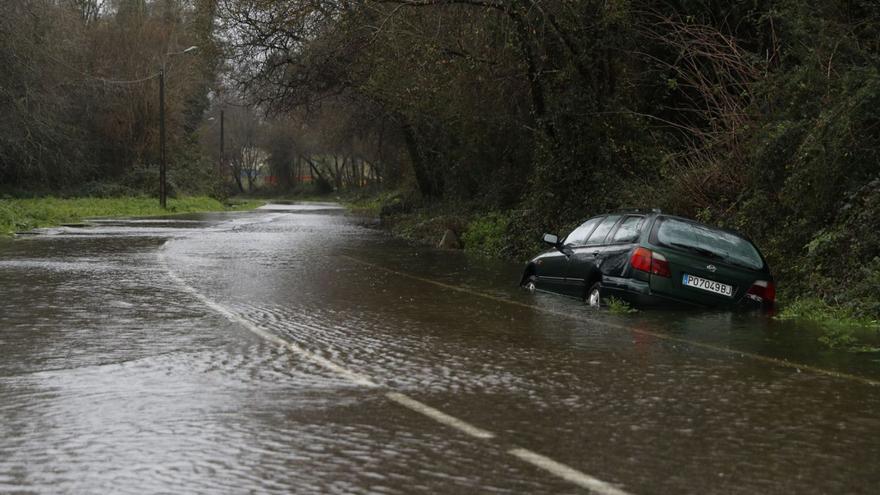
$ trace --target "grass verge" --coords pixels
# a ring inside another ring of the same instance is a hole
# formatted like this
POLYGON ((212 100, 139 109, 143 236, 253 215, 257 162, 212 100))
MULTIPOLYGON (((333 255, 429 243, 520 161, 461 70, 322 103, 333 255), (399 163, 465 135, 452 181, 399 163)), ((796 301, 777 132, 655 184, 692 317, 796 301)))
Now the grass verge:
POLYGON ((251 200, 234 202, 228 205, 212 198, 201 196, 197 197, 169 198, 167 209, 162 209, 155 198, 139 197, 104 198, 59 198, 51 197, 20 199, 0 199, 0 235, 10 235, 16 232, 29 230, 35 228, 56 226, 67 223, 75 223, 91 217, 159 216, 171 214, 252 209, 261 205, 263 201, 251 200))
POLYGON ((800 298, 784 306, 776 318, 782 320, 797 320, 814 322, 821 330, 822 334, 819 338, 820 342, 833 349, 839 349, 854 352, 880 352, 880 321, 858 316, 845 307, 832 305, 822 300, 814 298, 800 298))

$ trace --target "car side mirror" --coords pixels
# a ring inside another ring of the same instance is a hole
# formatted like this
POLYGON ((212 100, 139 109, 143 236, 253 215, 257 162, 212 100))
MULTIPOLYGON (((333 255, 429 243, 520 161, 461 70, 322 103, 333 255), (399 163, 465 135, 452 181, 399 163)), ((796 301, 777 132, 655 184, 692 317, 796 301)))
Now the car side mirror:
POLYGON ((554 247, 558 246, 559 240, 557 235, 545 233, 542 238, 543 242, 554 246, 554 247))

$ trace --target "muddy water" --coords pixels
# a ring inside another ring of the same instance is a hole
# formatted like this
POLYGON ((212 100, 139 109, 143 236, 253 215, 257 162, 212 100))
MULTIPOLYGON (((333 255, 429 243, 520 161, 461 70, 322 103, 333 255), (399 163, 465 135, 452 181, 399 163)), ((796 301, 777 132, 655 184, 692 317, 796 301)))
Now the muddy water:
POLYGON ((42 234, 0 244, 0 491, 48 492, 505 493, 576 492, 580 487, 508 454, 510 447, 526 448, 632 493, 875 493, 880 473, 880 357, 822 351, 810 329, 745 313, 643 312, 625 317, 592 312, 574 300, 516 290, 519 266, 406 245, 367 227, 332 205, 276 205, 257 212, 183 217, 158 221, 104 221, 91 227, 51 229, 42 234), (491 440, 478 440, 388 400, 388 391, 402 394, 497 435, 491 440), (365 387, 255 333, 254 329, 295 344, 297 348, 367 377, 379 386, 365 387))

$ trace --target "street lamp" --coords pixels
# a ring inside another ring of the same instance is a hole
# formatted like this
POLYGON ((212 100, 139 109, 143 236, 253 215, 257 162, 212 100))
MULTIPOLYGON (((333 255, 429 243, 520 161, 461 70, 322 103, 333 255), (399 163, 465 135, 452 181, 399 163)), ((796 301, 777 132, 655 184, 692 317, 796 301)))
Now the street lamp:
MULTIPOLYGON (((167 202, 167 191, 166 172, 167 168, 166 155, 165 105, 165 62, 164 60, 159 72, 159 89, 160 105, 159 109, 160 117, 160 182, 159 187, 160 205, 165 210, 167 202)), ((182 51, 170 53, 166 53, 166 59, 172 56, 194 52, 199 49, 197 46, 191 46, 182 51)))

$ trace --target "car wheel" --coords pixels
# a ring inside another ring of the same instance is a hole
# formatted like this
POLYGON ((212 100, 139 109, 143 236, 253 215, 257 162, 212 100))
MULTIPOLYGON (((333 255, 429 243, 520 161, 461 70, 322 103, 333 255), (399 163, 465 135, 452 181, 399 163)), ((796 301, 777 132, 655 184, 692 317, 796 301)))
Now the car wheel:
POLYGON ((535 275, 531 275, 523 286, 524 287, 530 292, 535 292, 537 288, 536 284, 537 278, 535 275))
POLYGON ((586 297, 586 302, 590 307, 595 308, 601 308, 601 282, 597 282, 592 284, 587 292, 586 297))

